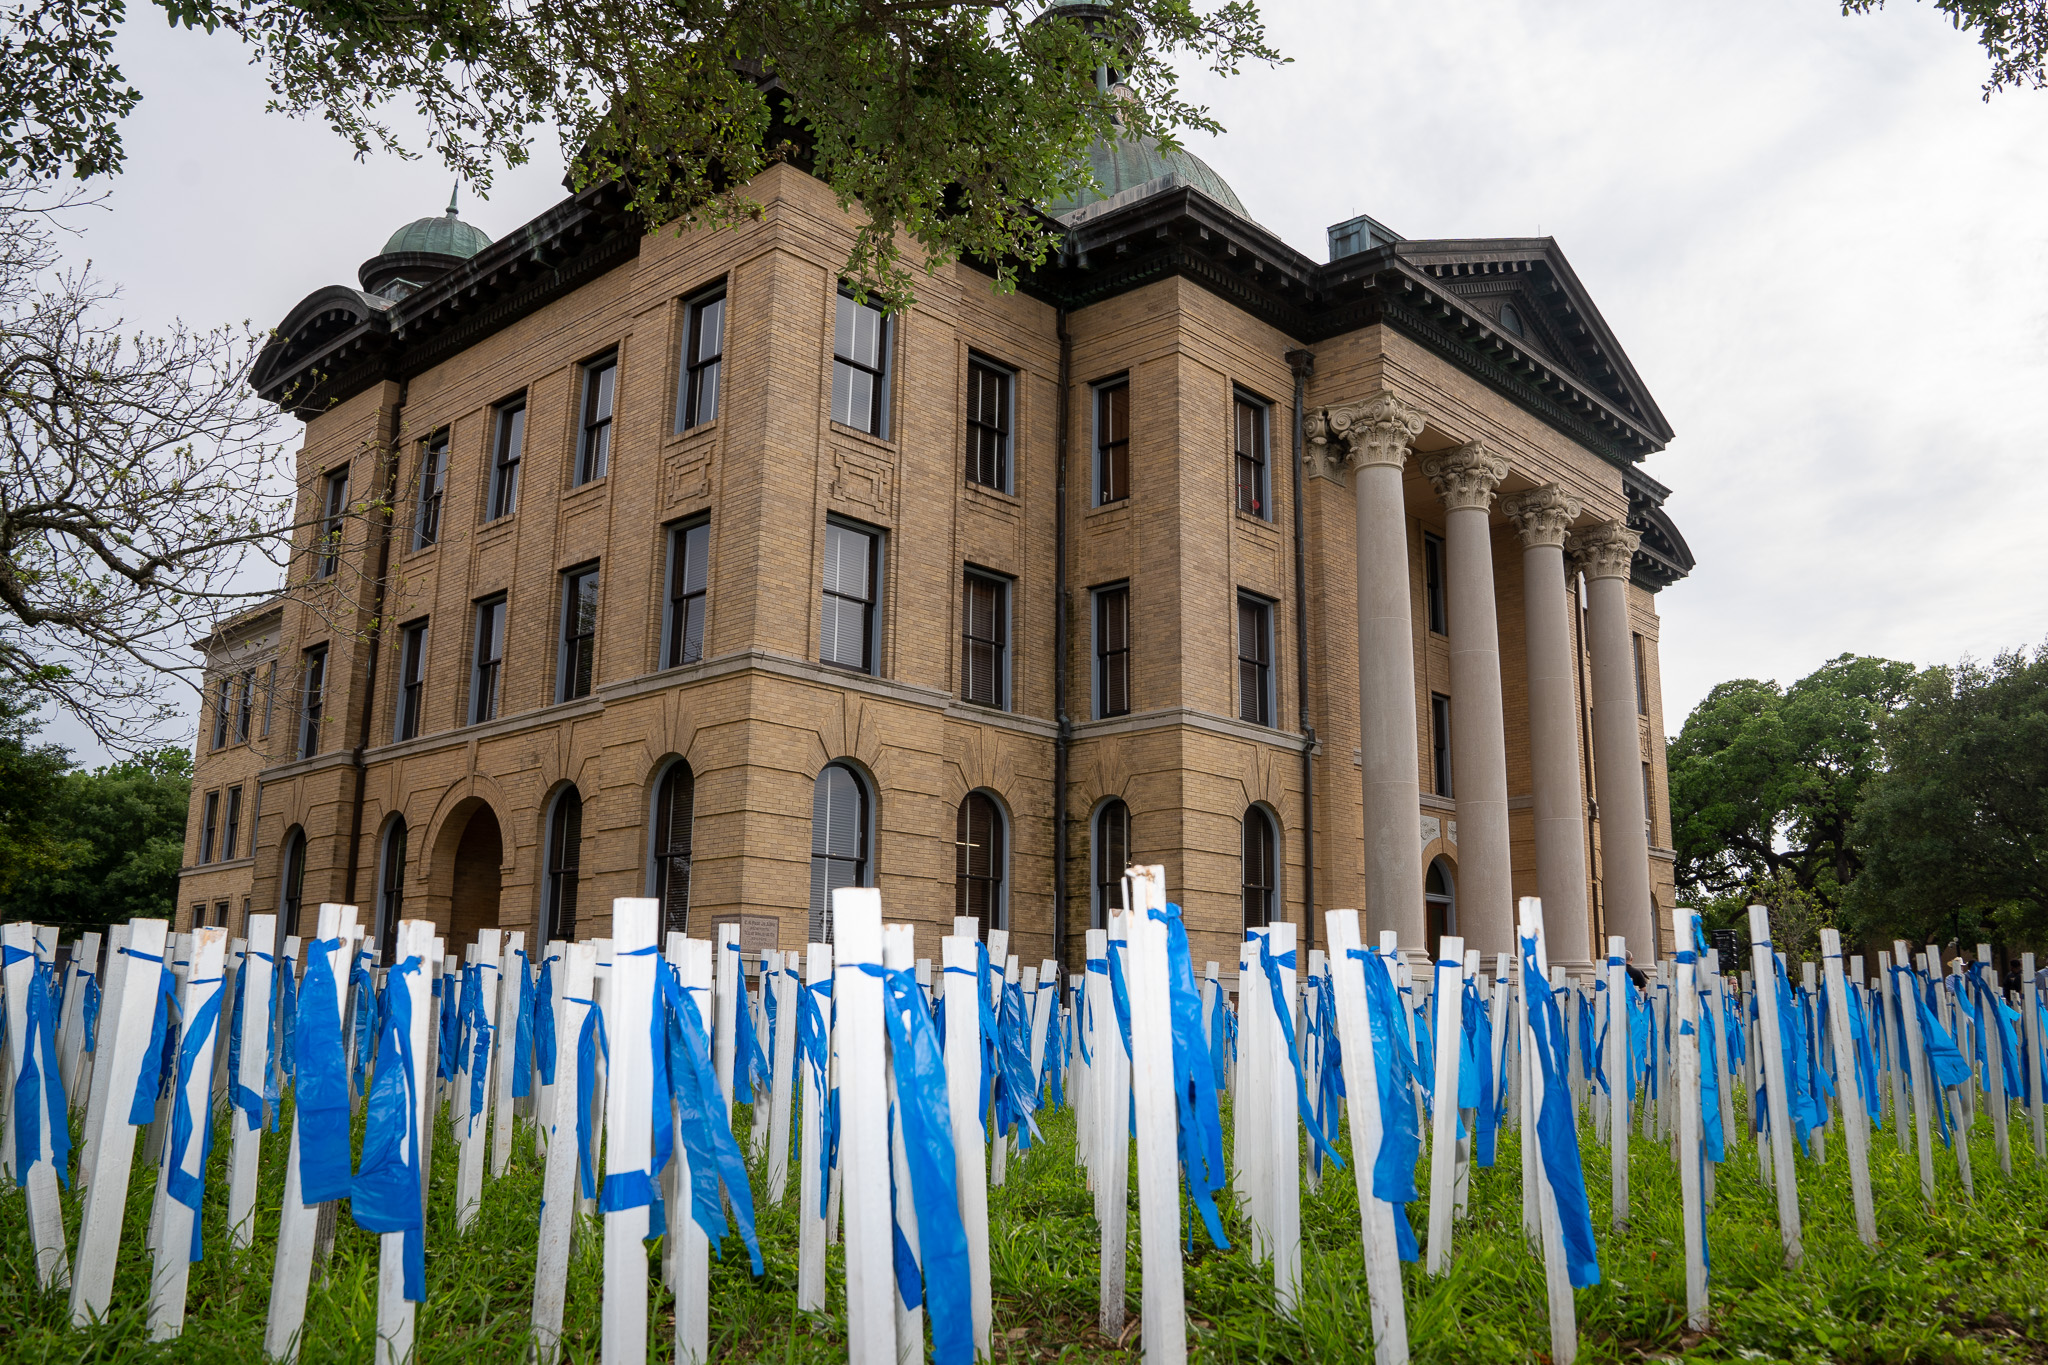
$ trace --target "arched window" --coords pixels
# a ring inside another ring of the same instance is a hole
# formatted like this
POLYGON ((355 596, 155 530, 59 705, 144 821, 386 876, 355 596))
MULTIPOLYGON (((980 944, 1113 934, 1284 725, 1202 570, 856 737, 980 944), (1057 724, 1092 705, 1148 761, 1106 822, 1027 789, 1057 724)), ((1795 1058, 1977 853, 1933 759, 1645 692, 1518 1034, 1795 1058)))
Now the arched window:
POLYGON ((1242 889, 1244 924, 1246 928, 1262 927, 1273 923, 1277 882, 1276 838, 1271 818, 1255 805, 1245 812, 1242 833, 1242 889))
POLYGON ((583 802, 577 789, 572 786, 564 789, 557 798, 549 820, 545 889, 545 919, 548 940, 573 940, 575 936, 583 802))
POLYGON ((1110 914, 1123 910, 1122 878, 1130 857, 1130 814, 1127 805, 1119 799, 1111 799, 1103 804, 1097 813, 1091 841, 1095 890, 1093 913, 1093 928, 1106 928, 1110 914))
POLYGON ((1425 885, 1425 940, 1431 953, 1437 953, 1439 941, 1445 934, 1456 934, 1455 893, 1453 879, 1442 858, 1432 860, 1426 872, 1425 885))
POLYGON ((302 829, 294 827, 287 836, 283 854, 279 914, 279 942, 288 937, 301 935, 299 920, 306 860, 306 839, 302 829))
POLYGON ((689 907, 694 803, 694 777, 687 763, 679 761, 671 765, 662 777, 655 802, 653 836, 653 894, 661 903, 665 932, 686 933, 689 907))
POLYGON ((865 783, 849 766, 834 763, 822 769, 814 789, 810 900, 811 941, 831 943, 830 893, 839 888, 871 885, 870 836, 870 799, 865 783))
POLYGON ((380 962, 387 967, 394 962, 397 925, 403 916, 404 882, 408 835, 407 824, 401 815, 391 821, 383 842, 375 932, 380 962))
POLYGON ((971 792, 958 808, 956 827, 956 916, 974 916, 980 923, 980 936, 985 942, 988 930, 1004 928, 1006 852, 1003 815, 995 800, 985 792, 971 792))
POLYGON ((1499 316, 1500 324, 1504 330, 1518 337, 1526 337, 1525 326, 1518 312, 1512 304, 1503 302, 1499 316))

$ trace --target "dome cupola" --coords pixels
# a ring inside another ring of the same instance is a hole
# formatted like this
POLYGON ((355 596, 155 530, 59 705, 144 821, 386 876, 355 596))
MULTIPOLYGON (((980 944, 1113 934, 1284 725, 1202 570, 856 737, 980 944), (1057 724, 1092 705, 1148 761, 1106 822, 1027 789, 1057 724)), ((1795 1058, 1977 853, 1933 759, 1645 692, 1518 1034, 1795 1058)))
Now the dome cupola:
POLYGON ((397 301, 463 263, 491 244, 490 235, 459 219, 455 192, 443 215, 421 218, 403 226, 391 235, 380 252, 359 268, 359 280, 366 291, 397 301))

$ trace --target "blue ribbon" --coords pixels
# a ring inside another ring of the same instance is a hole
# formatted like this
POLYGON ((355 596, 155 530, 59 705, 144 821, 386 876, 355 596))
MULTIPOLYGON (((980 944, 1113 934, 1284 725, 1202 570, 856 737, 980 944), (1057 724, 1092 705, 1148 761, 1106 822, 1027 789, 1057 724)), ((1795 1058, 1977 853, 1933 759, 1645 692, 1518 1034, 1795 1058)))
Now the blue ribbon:
MULTIPOLYGON (((1316 1013, 1319 1018, 1319 1034, 1323 1050, 1316 1099, 1316 1120, 1326 1135, 1333 1132, 1340 1116, 1339 1102, 1345 1095, 1342 1066, 1342 1051, 1337 1026, 1334 1002, 1334 982, 1327 960, 1316 997, 1316 1013)), ((1312 1159, 1318 1175, 1322 1165, 1321 1151, 1312 1148, 1312 1159)), ((1219 988, 1218 999, 1220 1004, 1222 993, 1219 988)))
MULTIPOLYGON (((1214 1086, 1220 1092, 1226 1087, 1228 1070, 1228 1041, 1227 1037, 1225 993, 1218 982, 1207 1031, 1214 1086)), ((1107 974, 1107 960, 1090 959, 1088 965, 1089 970, 1094 971, 1096 961, 1103 961, 1102 973, 1107 974)), ((1086 1052, 1084 1045, 1084 1061, 1086 1052)))
POLYGON ((367 967, 368 951, 356 952, 351 964, 350 985, 353 997, 353 1015, 351 1025, 351 1036, 355 1045, 352 1073, 353 1093, 362 1094, 370 1059, 371 1041, 376 1029, 375 1012, 376 992, 373 978, 367 967))
POLYGON ((1585 1288, 1600 1283, 1599 1265, 1585 1189, 1577 1134, 1571 1112, 1566 1063, 1568 1041, 1554 993, 1538 969, 1534 937, 1520 938, 1530 1031, 1534 1039, 1535 1063, 1542 1068, 1545 1082, 1543 1099, 1538 1111, 1535 1134, 1544 1175, 1550 1185, 1559 1221, 1562 1245, 1572 1287, 1585 1288))
POLYGON ((95 1052, 97 1024, 101 1006, 101 990, 97 977, 96 971, 79 968, 79 975, 84 979, 82 1008, 84 1031, 82 1050, 89 1055, 95 1052))
POLYGON ((175 989, 175 976, 158 955, 144 953, 123 947, 121 952, 136 959, 159 964, 159 974, 150 1040, 146 1047, 135 1091, 132 1097, 128 1119, 129 1125, 144 1125, 153 1123, 156 1103, 161 1091, 161 1060, 169 1024, 169 1014, 175 989))
MULTIPOLYGON (((666 978, 671 975, 653 943, 634 950, 615 950, 615 961, 628 956, 650 956, 655 958, 650 1004, 649 1025, 652 1140, 649 1164, 645 1169, 626 1170, 611 1161, 598 1197, 601 1214, 648 1206, 651 1210, 647 1237, 660 1236, 666 1224, 656 1180, 672 1156, 674 1112, 668 1073, 662 1005, 666 978)), ((613 980, 615 989, 619 979, 615 972, 613 980)))
POLYGON ((422 1178, 419 1165, 418 1070, 411 1047, 412 1003, 406 979, 421 971, 421 958, 415 954, 388 970, 380 1008, 375 1063, 366 1109, 363 1155, 350 1189, 351 1214, 358 1225, 376 1234, 402 1233, 403 1298, 414 1303, 424 1302, 422 1178))
MULTIPOLYGON (((1409 1088, 1414 1084, 1414 1063, 1404 1022, 1404 1010, 1385 959, 1372 949, 1347 949, 1347 957, 1361 961, 1373 1047, 1382 1135, 1373 1168, 1373 1197, 1400 1206, 1420 1198, 1413 1179, 1420 1152, 1420 1139, 1409 1088)), ((1419 1247, 1405 1208, 1396 1208, 1393 1217, 1400 1260, 1419 1260, 1419 1247)))
POLYGON ((819 1114, 819 1141, 816 1156, 818 1171, 819 1216, 825 1218, 829 1204, 830 1171, 835 1163, 838 1132, 836 1094, 830 1083, 829 1064, 829 1030, 821 1001, 829 1002, 832 997, 832 983, 829 977, 817 983, 806 985, 798 993, 797 1048, 809 1064, 813 1081, 813 1101, 819 1114))
MULTIPOLYGON (((738 997, 735 1003, 736 1044, 734 1094, 727 1097, 729 1103, 737 1103, 743 1093, 750 1097, 754 1090, 768 1088, 771 1083, 770 1071, 753 1022, 744 961, 742 956, 736 970, 738 997)), ((737 956, 742 952, 736 941, 729 941, 725 947, 737 956)))
MULTIPOLYGON (((897 1105, 917 1224, 922 1272, 915 1272, 932 1328, 935 1361, 940 1365, 972 1365, 975 1357, 966 1235, 959 1212, 948 1094, 940 1045, 911 970, 890 970, 865 962, 849 965, 883 980, 885 1017, 891 1042, 897 1105)), ((899 1273, 899 1287, 907 1307, 916 1306, 908 1294, 909 1284, 899 1273)))
POLYGON ((656 977, 664 999, 668 1058, 680 1141, 688 1157, 691 1177, 690 1213, 715 1248, 728 1231, 718 1193, 722 1182, 756 1276, 764 1274, 764 1264, 755 1232, 752 1198, 745 1162, 735 1142, 720 1093, 707 1029, 691 992, 682 988, 673 972, 659 971, 656 977))
POLYGON ((609 1052, 601 1011, 594 999, 565 997, 566 1003, 579 1004, 586 1007, 577 1042, 577 1087, 576 1128, 580 1180, 583 1199, 596 1199, 597 1191, 594 1175, 594 1152, 591 1123, 597 1060, 600 1049, 608 1064, 609 1052))
POLYGON ((553 997, 552 969, 560 954, 547 956, 543 959, 532 1001, 532 1037, 543 1085, 552 1087, 555 1083, 558 1064, 558 1048, 553 997))
POLYGON ((16 1130, 15 1172, 18 1185, 26 1186, 29 1169, 42 1158, 42 1130, 49 1129, 51 1160, 61 1183, 69 1189, 68 1171, 70 1140, 67 1109, 56 1048, 56 1013, 50 1002, 50 968, 30 950, 7 947, 0 951, 0 968, 25 960, 33 962, 24 1001, 25 1013, 21 1069, 13 1086, 13 1111, 16 1130))
POLYGON ((2001 1064, 2001 1080, 2006 1097, 2010 1099, 2022 1098, 2024 1091, 2020 1081, 2023 1070, 2020 1061, 2016 1025, 2022 1016, 2007 1005, 1987 979, 1984 963, 1971 963, 1968 970, 1970 985, 1979 1002, 1978 1017, 1980 1023, 1976 1051, 1980 1064, 1986 1061, 1984 1035, 1992 1030, 1981 1026, 1982 1019, 1989 1014, 1998 1035, 2001 1064))
POLYGON ((998 1131, 1006 1134, 1013 1125, 1018 1128, 1019 1151, 1028 1151, 1039 1132, 1033 1117, 1038 1107, 1029 1055, 1029 1017, 1020 982, 1005 981, 999 1025, 998 1082, 995 1101, 998 1115, 998 1131))
MULTIPOLYGON (((188 1089, 201 1050, 212 1036, 219 1019, 224 991, 224 976, 188 981, 188 988, 217 987, 206 995, 185 1030, 178 1055, 167 1166, 166 1195, 192 1211, 192 1232, 188 1259, 194 1262, 203 1260, 202 1207, 207 1164, 212 1144, 212 1124, 196 1124, 188 1089), (183 1166, 196 1132, 200 1138, 201 1150, 196 1172, 187 1172, 183 1166)), ((202 1103, 202 1114, 210 1105, 210 1097, 202 1103)))
POLYGON ((1879 1088, 1874 1041, 1859 990, 1852 983, 1846 990, 1846 1007, 1852 1044, 1855 1055, 1856 1091, 1863 1101, 1868 1118, 1874 1128, 1882 1128, 1882 1100, 1879 1088))
POLYGON ((484 981, 483 972, 501 970, 493 964, 480 962, 471 965, 463 986, 463 1028, 469 1053, 470 1096, 469 1119, 471 1123, 483 1113, 491 1052, 495 1030, 486 1012, 485 992, 491 989, 484 981))
POLYGON ((1202 1011, 1180 906, 1169 902, 1163 911, 1147 909, 1147 918, 1166 925, 1168 1000, 1172 1032, 1179 1155, 1185 1180, 1212 1244, 1226 1251, 1230 1247, 1212 1196, 1230 1183, 1223 1155, 1219 1107, 1202 1030, 1202 1011))
POLYGON ((536 1000, 534 984, 528 969, 530 960, 522 947, 514 953, 519 960, 520 986, 513 1064, 512 1096, 515 1100, 525 1098, 530 1094, 535 1038, 535 1010, 536 1000))
POLYGON ((1939 1124, 1944 1145, 1951 1145, 1945 1090, 1949 1087, 1964 1084, 1971 1076, 1969 1063, 1962 1057, 1952 1038, 1923 994, 1910 984, 1920 978, 1916 968, 1893 966, 1895 984, 1902 973, 1908 978, 1908 984, 1898 989, 1900 996, 1910 994, 1913 999, 1921 1032, 1922 1047, 1933 1082, 1933 1109, 1939 1124))
POLYGON ((302 1202, 308 1206, 348 1197, 351 1180, 350 1125, 350 1095, 342 1036, 339 994, 329 958, 342 946, 341 938, 314 941, 307 948, 305 978, 298 993, 298 1064, 296 1097, 302 1202))
MULTIPOLYGON (((277 983, 277 1069, 279 1078, 296 1076, 296 1042, 298 983, 298 961, 287 954, 280 969, 281 975, 277 983)), ((278 1093, 274 1090, 267 1092, 273 1101, 278 1100, 278 1093)))
POLYGON ((1494 1084, 1492 1026, 1488 1004, 1481 996, 1475 980, 1466 979, 1462 1000, 1462 1035, 1464 1051, 1460 1067, 1459 1108, 1475 1111, 1474 1162, 1482 1168, 1491 1168, 1495 1160, 1499 1120, 1499 1088, 1494 1084))
POLYGON ((1276 956, 1271 950, 1269 933, 1254 936, 1258 939, 1260 963, 1268 985, 1273 1008, 1285 1040, 1296 1086, 1298 1113, 1307 1130, 1315 1152, 1327 1158, 1341 1170, 1345 1163, 1330 1144, 1316 1118, 1307 1088, 1306 1078, 1296 1040, 1291 1008, 1285 996, 1280 976, 1281 968, 1295 968, 1296 954, 1292 950, 1276 956))

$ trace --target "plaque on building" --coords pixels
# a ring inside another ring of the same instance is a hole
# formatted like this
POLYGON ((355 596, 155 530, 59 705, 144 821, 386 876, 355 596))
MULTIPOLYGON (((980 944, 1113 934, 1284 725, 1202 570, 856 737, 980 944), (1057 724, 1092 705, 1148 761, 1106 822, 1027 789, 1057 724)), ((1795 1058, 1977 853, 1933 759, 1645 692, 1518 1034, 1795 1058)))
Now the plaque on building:
POLYGON ((762 952, 778 949, 779 918, 769 915, 727 913, 712 916, 710 933, 715 944, 720 929, 727 924, 737 924, 739 928, 739 944, 743 957, 750 961, 757 961, 762 952))

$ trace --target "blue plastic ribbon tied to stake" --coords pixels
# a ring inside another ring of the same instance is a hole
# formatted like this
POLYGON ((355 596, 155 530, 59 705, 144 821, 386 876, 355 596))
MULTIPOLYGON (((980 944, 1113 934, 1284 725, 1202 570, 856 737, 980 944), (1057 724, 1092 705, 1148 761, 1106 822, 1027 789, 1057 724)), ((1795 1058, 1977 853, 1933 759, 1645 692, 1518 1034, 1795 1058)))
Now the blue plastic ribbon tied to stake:
POLYGON ((424 1302, 422 1179, 420 1174, 419 1075, 411 1044, 412 1004, 408 978, 418 975, 422 961, 416 954, 388 970, 379 1015, 374 1069, 367 1099, 362 1160, 351 1186, 351 1214, 359 1226, 379 1234, 404 1233, 402 1248, 402 1297, 414 1303, 424 1302))

